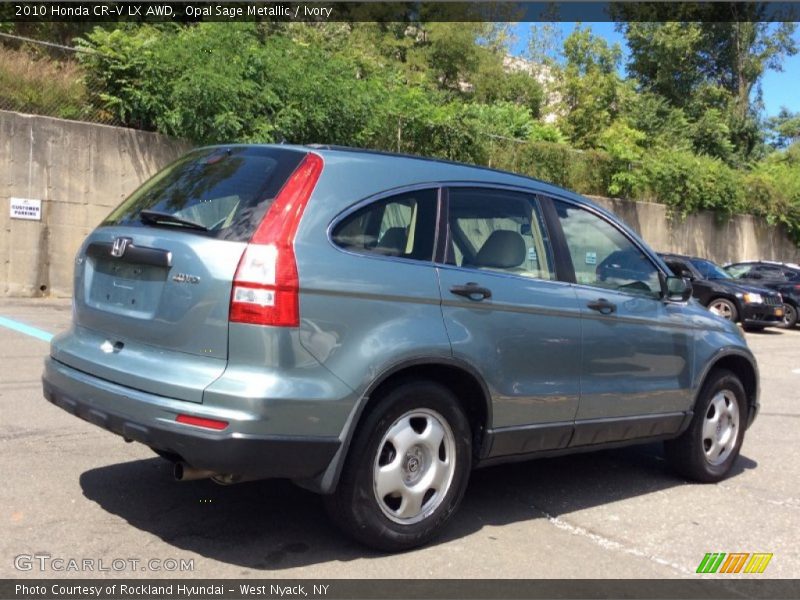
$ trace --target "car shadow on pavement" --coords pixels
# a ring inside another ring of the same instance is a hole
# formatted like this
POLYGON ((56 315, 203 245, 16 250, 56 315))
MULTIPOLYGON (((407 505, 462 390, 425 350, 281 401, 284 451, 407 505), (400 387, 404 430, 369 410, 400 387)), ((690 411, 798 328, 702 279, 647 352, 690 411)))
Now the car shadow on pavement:
MULTIPOLYGON (((281 480, 252 482, 222 487, 208 480, 175 483, 169 462, 156 458, 106 466, 84 472, 79 479, 85 497, 113 515, 179 549, 242 568, 240 574, 299 567, 331 561, 342 561, 381 556, 344 537, 326 517, 321 497, 281 480)), ((504 465, 475 471, 460 510, 438 543, 461 538, 490 525, 494 526, 557 516, 690 483, 674 475, 665 464, 661 444, 650 445, 504 465)), ((731 477, 757 465, 743 455, 737 462, 731 477)))

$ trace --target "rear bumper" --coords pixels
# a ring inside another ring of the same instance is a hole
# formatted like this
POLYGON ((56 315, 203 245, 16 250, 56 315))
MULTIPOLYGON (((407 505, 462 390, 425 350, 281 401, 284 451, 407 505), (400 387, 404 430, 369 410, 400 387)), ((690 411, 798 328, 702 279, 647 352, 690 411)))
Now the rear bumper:
POLYGON ((178 456, 193 467, 246 478, 270 478, 311 479, 325 470, 340 446, 338 437, 275 435, 259 435, 251 432, 256 415, 232 411, 221 412, 195 404, 160 397, 105 381, 67 366, 47 357, 43 377, 43 392, 46 399, 60 408, 89 422, 126 438, 178 456), (178 414, 227 420, 229 424, 223 431, 216 431, 174 422, 178 414))

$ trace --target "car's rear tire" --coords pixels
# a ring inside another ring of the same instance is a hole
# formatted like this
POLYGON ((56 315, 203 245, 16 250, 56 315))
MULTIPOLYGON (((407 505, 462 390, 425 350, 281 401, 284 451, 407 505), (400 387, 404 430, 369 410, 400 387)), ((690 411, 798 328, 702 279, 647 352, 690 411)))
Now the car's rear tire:
POLYGON ((735 304, 731 301, 725 298, 716 298, 711 300, 707 306, 708 310, 727 320, 734 322, 738 322, 739 318, 738 311, 735 304))
POLYGON ((687 478, 702 482, 716 482, 726 478, 739 454, 748 417, 748 409, 746 395, 741 382, 731 371, 720 369, 711 373, 699 394, 695 407, 693 418, 687 430, 678 438, 665 442, 665 450, 667 459, 674 469, 687 478))
POLYGON ((351 446, 335 493, 326 497, 326 507, 332 519, 343 531, 370 547, 385 551, 401 551, 424 544, 437 535, 455 512, 464 494, 471 469, 471 428, 455 397, 449 389, 430 381, 408 381, 390 390, 381 398, 358 428, 351 446))
POLYGON ((784 316, 782 320, 778 326, 785 329, 791 329, 795 327, 797 323, 798 317, 798 313, 796 307, 790 304, 784 304, 784 316))

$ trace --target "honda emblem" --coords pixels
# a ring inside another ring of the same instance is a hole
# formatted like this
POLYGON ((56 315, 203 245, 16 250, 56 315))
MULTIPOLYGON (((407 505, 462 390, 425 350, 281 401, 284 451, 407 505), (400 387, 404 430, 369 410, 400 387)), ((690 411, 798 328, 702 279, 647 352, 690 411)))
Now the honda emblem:
POLYGON ((132 244, 132 239, 127 237, 118 237, 114 239, 111 251, 111 256, 119 258, 123 256, 128 246, 132 244))

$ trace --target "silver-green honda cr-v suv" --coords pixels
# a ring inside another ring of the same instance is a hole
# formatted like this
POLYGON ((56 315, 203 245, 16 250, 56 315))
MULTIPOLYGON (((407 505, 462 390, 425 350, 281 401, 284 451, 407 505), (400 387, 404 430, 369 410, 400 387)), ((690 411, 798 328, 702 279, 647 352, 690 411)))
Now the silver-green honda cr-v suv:
POLYGON ((341 148, 231 145, 196 149, 156 175, 121 205, 86 240, 75 258, 74 311, 72 329, 54 339, 43 377, 44 396, 59 407, 130 440, 140 441, 174 463, 177 479, 212 478, 222 484, 257 478, 287 478, 324 495, 338 525, 364 543, 391 551, 427 542, 454 515, 474 466, 663 439, 670 462, 686 477, 709 482, 724 478, 737 458, 744 434, 759 409, 757 363, 735 325, 713 315, 689 299, 691 290, 627 227, 588 200, 545 183, 512 174, 446 162, 341 148))

